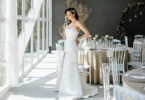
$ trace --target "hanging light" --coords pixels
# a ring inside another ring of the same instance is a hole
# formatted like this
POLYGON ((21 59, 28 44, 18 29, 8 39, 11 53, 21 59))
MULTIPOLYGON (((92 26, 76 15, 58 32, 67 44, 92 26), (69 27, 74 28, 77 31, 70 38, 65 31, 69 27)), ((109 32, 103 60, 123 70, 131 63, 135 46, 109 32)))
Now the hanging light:
POLYGON ((134 17, 137 18, 137 15, 135 13, 134 17))
POLYGON ((140 15, 142 15, 143 14, 140 10, 140 15))

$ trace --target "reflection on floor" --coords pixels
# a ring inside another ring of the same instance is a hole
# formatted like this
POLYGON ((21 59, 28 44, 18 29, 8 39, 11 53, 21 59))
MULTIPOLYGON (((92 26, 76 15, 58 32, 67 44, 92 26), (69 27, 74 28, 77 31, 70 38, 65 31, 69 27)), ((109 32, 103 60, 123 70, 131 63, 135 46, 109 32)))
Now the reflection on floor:
POLYGON ((11 89, 8 93, 3 100, 103 100, 103 90, 102 86, 98 86, 99 88, 99 94, 93 97, 91 97, 88 99, 74 99, 74 98, 70 96, 66 96, 62 97, 58 96, 58 92, 55 92, 54 90, 56 79, 56 75, 57 63, 56 65, 57 55, 54 53, 50 54, 48 54, 32 71, 21 83, 19 87, 11 89))

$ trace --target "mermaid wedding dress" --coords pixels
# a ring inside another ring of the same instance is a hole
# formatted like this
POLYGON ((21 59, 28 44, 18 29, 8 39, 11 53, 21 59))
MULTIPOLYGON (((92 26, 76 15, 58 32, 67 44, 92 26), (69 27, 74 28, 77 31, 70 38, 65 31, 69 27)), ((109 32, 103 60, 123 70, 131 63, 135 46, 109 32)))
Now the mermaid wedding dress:
POLYGON ((96 87, 94 87, 86 83, 83 77, 80 75, 78 63, 78 48, 76 44, 76 39, 79 33, 76 28, 70 28, 66 27, 65 33, 66 33, 65 47, 65 51, 64 62, 63 60, 62 65, 58 74, 56 85, 56 91, 59 91, 59 94, 66 94, 71 95, 77 98, 88 98, 88 97, 96 95, 98 92, 98 88, 96 87))

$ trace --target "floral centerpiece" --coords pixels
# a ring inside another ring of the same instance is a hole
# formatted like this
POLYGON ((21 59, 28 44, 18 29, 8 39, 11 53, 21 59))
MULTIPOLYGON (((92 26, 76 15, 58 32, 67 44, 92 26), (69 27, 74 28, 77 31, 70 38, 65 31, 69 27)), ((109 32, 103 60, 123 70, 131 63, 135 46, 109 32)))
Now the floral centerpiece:
POLYGON ((104 46, 102 47, 110 46, 111 45, 113 40, 113 36, 106 35, 104 36, 99 36, 97 33, 93 38, 91 34, 89 37, 89 38, 84 39, 81 41, 82 40, 79 41, 81 46, 82 47, 87 49, 91 49, 89 48, 93 49, 98 48, 104 46))
POLYGON ((56 45, 56 49, 62 51, 64 50, 64 41, 66 41, 61 39, 57 41, 56 45))
POLYGON ((105 35, 105 42, 111 42, 113 40, 113 36, 105 35))
POLYGON ((93 37, 93 41, 97 41, 99 38, 98 34, 93 37))
POLYGON ((84 40, 82 44, 83 49, 84 48, 89 49, 93 46, 91 45, 92 41, 92 37, 93 36, 89 35, 89 38, 84 39, 84 40))
POLYGON ((111 46, 113 38, 113 36, 105 35, 104 40, 103 44, 104 42, 104 47, 106 47, 111 46))
POLYGON ((95 44, 95 48, 99 48, 109 46, 111 45, 113 38, 113 36, 106 35, 104 36, 99 36, 98 34, 94 36, 93 39, 93 43, 95 44))

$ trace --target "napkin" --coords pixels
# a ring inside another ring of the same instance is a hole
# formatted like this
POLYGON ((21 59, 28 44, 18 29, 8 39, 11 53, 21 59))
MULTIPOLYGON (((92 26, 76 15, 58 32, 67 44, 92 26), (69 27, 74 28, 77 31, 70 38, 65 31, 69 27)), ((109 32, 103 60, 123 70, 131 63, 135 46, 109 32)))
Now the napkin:
POLYGON ((145 75, 139 74, 130 74, 129 76, 130 78, 139 79, 145 80, 145 75))

